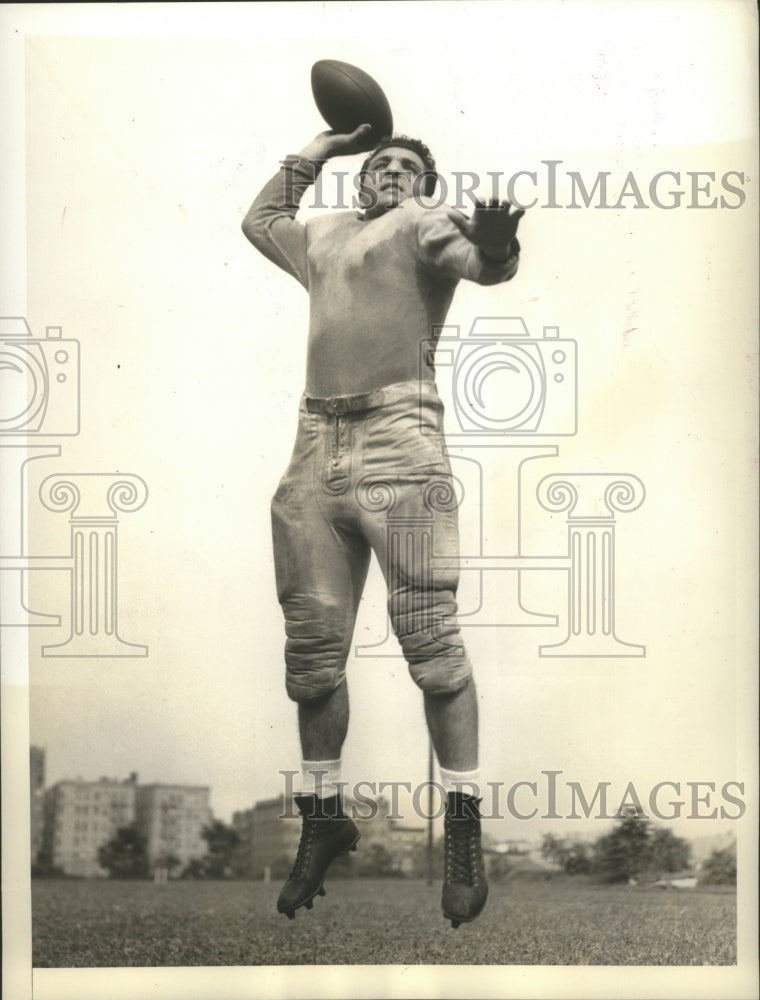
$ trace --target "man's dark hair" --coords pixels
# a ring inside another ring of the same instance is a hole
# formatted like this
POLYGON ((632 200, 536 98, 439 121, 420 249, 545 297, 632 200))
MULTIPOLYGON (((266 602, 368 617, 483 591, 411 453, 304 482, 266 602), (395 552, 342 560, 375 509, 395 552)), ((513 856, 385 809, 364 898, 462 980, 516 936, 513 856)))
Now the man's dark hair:
POLYGON ((421 159, 424 165, 424 181, 422 191, 424 195, 429 196, 433 194, 438 177, 434 158, 428 146, 420 140, 401 134, 384 137, 368 155, 362 164, 359 173, 360 177, 369 171, 369 165, 372 159, 382 150, 389 147, 399 147, 411 150, 421 159))

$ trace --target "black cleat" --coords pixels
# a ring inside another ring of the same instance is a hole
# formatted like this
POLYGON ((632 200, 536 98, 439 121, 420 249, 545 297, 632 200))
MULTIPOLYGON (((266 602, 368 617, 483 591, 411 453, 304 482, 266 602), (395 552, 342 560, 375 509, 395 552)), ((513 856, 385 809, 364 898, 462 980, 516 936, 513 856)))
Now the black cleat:
POLYGON ((459 793, 449 793, 444 821, 445 874, 442 895, 443 918, 450 920, 453 929, 476 918, 484 908, 488 893, 481 843, 479 799, 459 793))
POLYGON ((335 859, 350 850, 355 851, 360 834, 354 822, 343 813, 339 797, 321 800, 313 796, 295 796, 294 800, 302 816, 302 826, 301 837, 294 866, 278 898, 277 909, 292 920, 296 910, 302 906, 312 909, 315 896, 323 896, 327 893, 322 883, 329 866, 335 859))

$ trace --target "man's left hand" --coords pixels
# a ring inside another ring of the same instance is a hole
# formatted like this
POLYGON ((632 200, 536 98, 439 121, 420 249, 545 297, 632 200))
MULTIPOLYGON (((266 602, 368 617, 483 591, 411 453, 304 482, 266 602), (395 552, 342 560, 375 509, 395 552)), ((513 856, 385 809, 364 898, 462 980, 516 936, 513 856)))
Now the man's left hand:
POLYGON ((516 233, 519 221, 524 214, 524 209, 512 210, 510 203, 493 200, 487 204, 476 202, 475 210, 471 219, 452 209, 447 215, 469 242, 474 244, 488 260, 506 260, 511 254, 511 245, 516 233))

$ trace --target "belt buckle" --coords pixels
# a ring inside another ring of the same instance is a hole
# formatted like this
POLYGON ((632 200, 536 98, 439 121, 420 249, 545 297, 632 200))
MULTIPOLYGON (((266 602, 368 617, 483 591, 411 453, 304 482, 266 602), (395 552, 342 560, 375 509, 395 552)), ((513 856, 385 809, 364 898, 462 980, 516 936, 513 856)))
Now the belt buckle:
POLYGON ((348 411, 348 400, 343 397, 336 397, 331 401, 333 413, 336 416, 345 415, 348 411))

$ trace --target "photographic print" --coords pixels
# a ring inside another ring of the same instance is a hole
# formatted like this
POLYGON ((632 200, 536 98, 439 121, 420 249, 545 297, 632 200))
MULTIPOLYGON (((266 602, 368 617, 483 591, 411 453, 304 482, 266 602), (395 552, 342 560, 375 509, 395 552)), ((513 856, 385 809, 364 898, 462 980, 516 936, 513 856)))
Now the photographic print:
POLYGON ((757 994, 757 12, 745 1, 389 3, 7 5, 3 10, 3 270, 0 286, 2 533, 4 995, 8 1000, 143 997, 750 997, 757 994))

